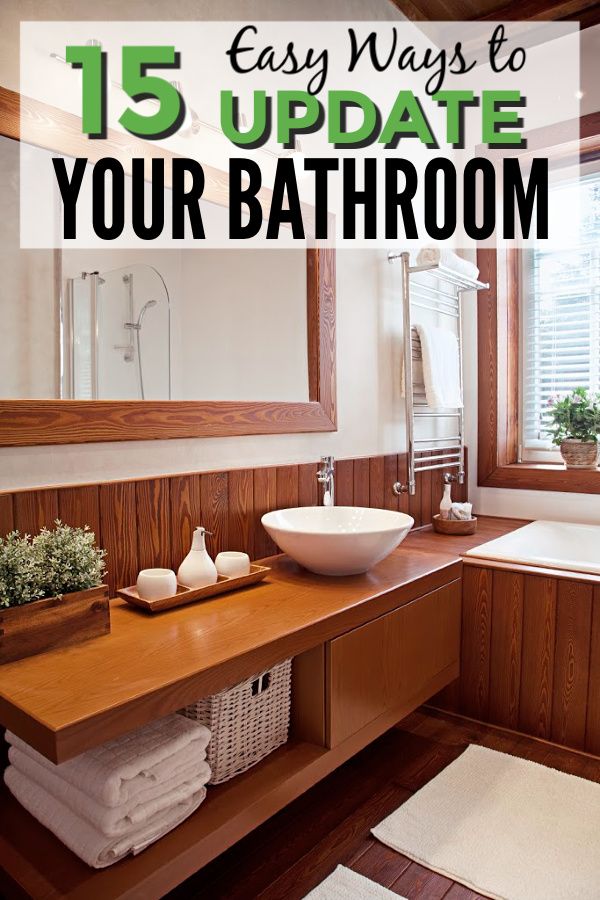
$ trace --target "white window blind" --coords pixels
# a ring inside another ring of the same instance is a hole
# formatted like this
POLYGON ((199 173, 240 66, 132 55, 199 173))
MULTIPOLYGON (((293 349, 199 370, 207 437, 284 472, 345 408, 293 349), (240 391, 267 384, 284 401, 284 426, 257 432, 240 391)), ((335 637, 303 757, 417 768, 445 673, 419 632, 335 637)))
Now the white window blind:
POLYGON ((580 386, 596 391, 600 390, 600 172, 594 172, 578 181, 560 183, 551 188, 551 204, 558 213, 570 217, 577 232, 576 249, 560 251, 544 249, 543 243, 523 254, 522 289, 522 321, 521 438, 523 450, 551 450, 552 446, 549 435, 545 433, 549 397, 566 393, 580 386))

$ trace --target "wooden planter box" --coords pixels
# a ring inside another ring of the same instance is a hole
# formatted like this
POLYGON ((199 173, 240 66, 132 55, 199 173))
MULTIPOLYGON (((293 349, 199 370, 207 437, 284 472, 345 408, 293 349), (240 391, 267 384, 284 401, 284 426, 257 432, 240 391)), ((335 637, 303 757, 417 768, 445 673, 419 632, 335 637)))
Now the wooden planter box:
POLYGON ((81 642, 110 632, 110 612, 107 586, 103 585, 98 587, 57 597, 41 599, 25 605, 0 609, 0 664, 9 662, 49 650, 81 642))

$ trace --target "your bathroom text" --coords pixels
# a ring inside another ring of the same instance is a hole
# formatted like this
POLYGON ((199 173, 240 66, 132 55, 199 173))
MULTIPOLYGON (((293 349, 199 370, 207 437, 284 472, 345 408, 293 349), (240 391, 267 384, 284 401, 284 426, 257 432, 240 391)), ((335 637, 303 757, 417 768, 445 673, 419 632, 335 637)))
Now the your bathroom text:
MULTIPOLYGON (((504 159, 499 179, 492 161, 482 156, 467 161, 460 175, 451 160, 437 156, 426 165, 421 178, 412 162, 397 156, 386 159, 324 158, 304 160, 304 171, 313 179, 311 204, 301 203, 294 160, 288 158, 278 159, 272 188, 264 189, 261 168, 253 159, 234 158, 229 161, 228 214, 230 239, 249 240, 263 233, 267 240, 279 240, 281 227, 291 230, 294 239, 332 240, 328 196, 333 178, 341 179, 342 203, 341 233, 344 239, 386 239, 431 237, 439 241, 451 238, 460 225, 474 241, 490 237, 495 230, 508 240, 534 231, 540 239, 548 236, 548 159, 533 158, 526 178, 517 159, 504 159), (416 205, 423 210, 424 230, 418 231, 416 205), (457 202, 458 188, 462 187, 462 211, 457 202), (502 208, 501 221, 497 222, 497 208, 502 208)), ((171 238, 202 240, 206 237, 201 205, 206 183, 203 166, 194 159, 181 157, 172 159, 166 172, 164 158, 153 158, 149 180, 145 158, 134 158, 127 174, 121 162, 111 157, 99 159, 91 169, 85 157, 76 158, 69 172, 65 158, 54 157, 53 164, 63 206, 63 239, 72 240, 78 238, 78 202, 84 179, 91 179, 91 225, 96 236, 105 241, 117 240, 128 226, 141 240, 154 240, 168 231, 171 238), (130 210, 130 222, 126 222, 126 210, 130 210)))

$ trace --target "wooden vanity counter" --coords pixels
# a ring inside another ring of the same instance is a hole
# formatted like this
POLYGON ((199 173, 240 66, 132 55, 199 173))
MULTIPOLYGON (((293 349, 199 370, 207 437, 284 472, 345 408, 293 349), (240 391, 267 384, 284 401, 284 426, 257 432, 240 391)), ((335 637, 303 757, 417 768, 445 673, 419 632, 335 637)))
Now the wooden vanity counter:
POLYGON ((477 534, 461 538, 440 536, 427 529, 408 536, 399 549, 365 575, 335 578, 313 575, 283 556, 265 561, 273 568, 265 582, 251 588, 160 614, 148 615, 119 600, 111 601, 111 634, 85 643, 6 664, 0 668, 0 721, 54 762, 61 762, 109 739, 176 710, 186 704, 238 682, 286 658, 291 657, 377 617, 460 576, 461 552, 520 526, 520 521, 481 518, 477 534))
MULTIPOLYGON (((392 642, 402 638, 402 608, 417 607, 416 599, 451 590, 453 603, 460 604, 461 554, 472 547, 522 526, 521 520, 480 518, 478 533, 464 537, 446 537, 425 529, 411 534, 398 550, 364 576, 329 578, 310 574, 283 556, 268 560, 273 569, 265 582, 245 590, 150 617, 119 600, 112 601, 112 634, 82 644, 4 665, 0 669, 0 721, 49 758, 59 762, 241 680, 288 657, 303 657, 304 679, 297 703, 311 716, 311 666, 315 666, 315 698, 324 682, 326 646, 340 648, 330 657, 343 660, 354 644, 344 642, 346 633, 385 618, 387 632, 396 627, 392 642)), ((309 726, 286 745, 249 772, 209 792, 209 798, 195 815, 144 853, 100 872, 89 869, 25 812, 3 788, 1 795, 0 862, 7 884, 32 897, 158 898, 391 726, 410 710, 396 707, 347 737, 343 723, 338 727, 339 739, 313 739, 309 726)), ((431 679, 431 694, 458 674, 458 661, 441 674, 438 688, 431 679)), ((330 683, 329 691, 344 690, 344 682, 330 683)), ((416 697, 413 707, 426 699, 416 697)))

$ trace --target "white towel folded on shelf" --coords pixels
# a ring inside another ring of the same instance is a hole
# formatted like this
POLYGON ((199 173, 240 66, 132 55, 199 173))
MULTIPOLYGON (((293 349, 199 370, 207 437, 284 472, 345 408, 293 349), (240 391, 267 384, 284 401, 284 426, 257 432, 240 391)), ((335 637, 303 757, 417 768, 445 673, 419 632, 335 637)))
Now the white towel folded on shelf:
POLYGON ((125 835, 135 828, 152 825, 155 820, 159 822, 164 813, 198 793, 207 783, 212 773, 206 761, 198 761, 193 766, 158 785, 154 784, 136 795, 134 799, 118 807, 108 807, 62 778, 56 772, 41 765, 29 755, 12 746, 9 751, 9 760, 17 771, 66 806, 75 814, 82 817, 107 836, 125 835))
POLYGON ((431 248, 423 248, 418 252, 416 264, 419 266, 432 265, 438 265, 451 270, 456 273, 472 279, 477 279, 479 275, 479 270, 477 266, 454 253, 451 249, 433 247, 431 248))
POLYGON ((206 747, 210 739, 210 731, 201 724, 176 713, 90 750, 73 759, 58 765, 53 764, 10 731, 6 732, 6 742, 32 757, 36 761, 102 804, 113 807, 121 806, 131 801, 142 791, 165 782, 205 757, 206 747))
POLYGON ((35 818, 87 864, 95 868, 104 868, 131 854, 138 853, 176 827, 197 809, 206 796, 206 788, 202 788, 185 800, 156 815, 151 822, 132 829, 125 835, 108 837, 28 778, 11 765, 4 772, 5 782, 13 795, 35 818))
POLYGON ((448 330, 432 326, 415 324, 420 338, 425 389, 427 404, 431 409, 457 409, 463 407, 460 379, 459 345, 456 335, 448 330))

